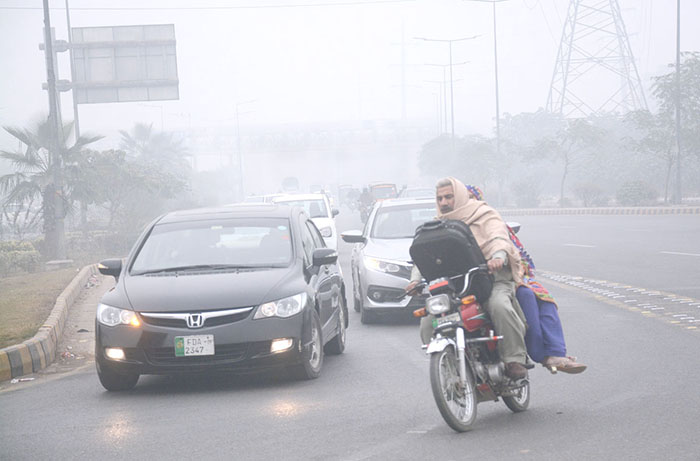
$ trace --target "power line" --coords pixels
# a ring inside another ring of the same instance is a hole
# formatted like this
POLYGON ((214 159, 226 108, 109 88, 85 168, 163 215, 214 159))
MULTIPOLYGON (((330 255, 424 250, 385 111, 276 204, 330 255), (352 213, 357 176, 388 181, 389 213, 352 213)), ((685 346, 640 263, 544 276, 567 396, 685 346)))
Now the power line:
MULTIPOLYGON (((163 11, 170 10, 175 11, 179 10, 188 11, 215 11, 245 9, 270 9, 293 8, 329 7, 340 6, 351 6, 404 3, 414 3, 418 0, 372 0, 370 1, 350 1, 327 3, 309 3, 291 4, 287 5, 283 4, 263 5, 217 6, 175 7, 72 7, 71 11, 163 11)), ((0 10, 41 10, 41 7, 5 6, 0 6, 0 10)), ((62 10, 65 8, 56 7, 52 7, 51 10, 62 10)))

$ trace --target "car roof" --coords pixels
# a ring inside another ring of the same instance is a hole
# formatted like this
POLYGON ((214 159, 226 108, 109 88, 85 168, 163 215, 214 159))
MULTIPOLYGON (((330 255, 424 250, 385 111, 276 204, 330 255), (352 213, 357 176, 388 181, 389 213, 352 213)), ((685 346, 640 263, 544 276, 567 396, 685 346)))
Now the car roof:
POLYGON ((176 211, 168 213, 158 220, 158 224, 167 223, 198 221, 208 219, 247 218, 288 218, 293 214, 293 210, 299 208, 273 204, 275 203, 238 203, 217 207, 210 207, 176 211))
POLYGON ((327 198, 325 194, 321 193, 306 193, 304 194, 286 194, 273 198, 273 201, 277 203, 287 201, 310 200, 316 200, 320 199, 323 200, 327 198))
POLYGON ((399 197, 399 198, 386 199, 378 203, 378 206, 382 208, 391 207, 411 205, 435 205, 435 198, 403 198, 399 197))

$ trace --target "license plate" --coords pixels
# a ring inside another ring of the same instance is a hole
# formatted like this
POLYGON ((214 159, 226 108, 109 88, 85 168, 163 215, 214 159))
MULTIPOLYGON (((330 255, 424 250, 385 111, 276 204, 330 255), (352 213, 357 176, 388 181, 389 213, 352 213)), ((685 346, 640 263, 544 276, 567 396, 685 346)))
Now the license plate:
POLYGON ((190 336, 181 336, 175 338, 175 353, 176 357, 192 356, 215 355, 214 342, 214 335, 192 335, 190 336))
POLYGON ((443 317, 438 317, 433 320, 433 326, 435 327, 446 324, 447 323, 458 322, 461 320, 460 313, 456 312, 443 317))

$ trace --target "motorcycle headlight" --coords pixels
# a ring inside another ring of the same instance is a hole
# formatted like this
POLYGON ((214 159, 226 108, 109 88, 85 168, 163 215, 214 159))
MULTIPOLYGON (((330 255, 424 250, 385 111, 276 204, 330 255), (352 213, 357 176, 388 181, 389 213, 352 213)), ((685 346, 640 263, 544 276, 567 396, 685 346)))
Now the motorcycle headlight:
POLYGON ((301 293, 283 299, 262 304, 258 308, 253 318, 258 319, 274 317, 278 317, 285 318, 290 317, 302 311, 306 303, 307 299, 306 293, 301 293))
POLYGON ((388 273, 398 273, 400 270, 400 266, 392 261, 383 260, 366 256, 364 259, 365 265, 368 269, 388 273))
POLYGON ((97 310, 97 320, 102 324, 108 326, 114 326, 122 324, 125 325, 130 325, 136 327, 140 326, 140 322, 137 315, 134 311, 117 308, 100 303, 97 310))
POLYGON ((332 237, 333 233, 332 234, 332 229, 329 225, 328 227, 324 227, 321 229, 320 230, 322 237, 327 238, 332 237))
POLYGON ((436 315, 444 313, 448 311, 450 307, 450 302, 449 298, 447 294, 443 294, 431 297, 426 300, 426 310, 431 314, 436 315))

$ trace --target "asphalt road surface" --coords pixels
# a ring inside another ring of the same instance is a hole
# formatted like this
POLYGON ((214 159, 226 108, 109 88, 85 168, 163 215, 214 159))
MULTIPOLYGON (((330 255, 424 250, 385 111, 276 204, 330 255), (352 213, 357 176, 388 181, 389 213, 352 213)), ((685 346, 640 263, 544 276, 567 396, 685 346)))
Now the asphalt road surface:
MULTIPOLYGON (((0 392, 0 459, 316 459, 320 460, 453 459, 699 459, 700 381, 700 331, 688 317, 700 316, 700 306, 691 305, 700 297, 699 257, 700 217, 532 217, 523 218, 521 237, 546 276, 542 280, 558 300, 570 354, 577 356, 590 367, 581 375, 551 375, 540 366, 531 372, 531 409, 514 415, 500 402, 480 403, 475 431, 457 435, 443 421, 433 401, 428 376, 428 359, 420 349, 417 324, 409 319, 390 319, 375 325, 362 325, 352 308, 346 353, 326 358, 321 378, 313 381, 294 381, 281 374, 249 376, 143 377, 131 393, 107 393, 98 382, 93 363, 79 369, 5 387, 0 392), (682 317, 666 313, 670 309, 687 310, 682 317)), ((344 209, 337 221, 340 229, 359 228, 359 219, 344 209)), ((339 249, 347 284, 349 280, 349 245, 341 243, 339 249)))

